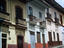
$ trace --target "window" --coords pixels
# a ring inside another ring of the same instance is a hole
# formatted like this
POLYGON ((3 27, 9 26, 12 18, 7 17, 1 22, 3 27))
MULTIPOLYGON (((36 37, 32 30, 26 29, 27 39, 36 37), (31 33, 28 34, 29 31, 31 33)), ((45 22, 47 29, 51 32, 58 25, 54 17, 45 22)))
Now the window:
POLYGON ((6 12, 6 1, 4 0, 0 0, 0 11, 5 12, 6 12))
POLYGON ((33 11, 32 7, 29 7, 29 15, 33 15, 33 11))
POLYGON ((40 43, 41 42, 40 37, 40 32, 37 32, 37 42, 40 43))
POLYGON ((53 32, 54 40, 55 42, 55 32, 53 32))
POLYGON ((54 13, 55 19, 57 16, 56 12, 55 11, 54 13))
POLYGON ((39 12, 39 18, 42 18, 42 14, 43 13, 39 12))
POLYGON ((6 45, 7 41, 7 34, 2 34, 2 48, 6 48, 7 47, 7 43, 6 45))
POLYGON ((47 13, 49 13, 49 8, 47 8, 47 13))
POLYGON ((16 18, 23 19, 23 9, 21 7, 17 6, 16 6, 15 10, 16 8, 16 18))
POLYGON ((42 34, 43 46, 43 48, 45 48, 45 36, 46 35, 42 34))
POLYGON ((62 17, 60 14, 60 20, 61 24, 63 24, 62 17))
POLYGON ((57 32, 57 41, 59 41, 59 34, 57 32))
POLYGON ((52 41, 52 36, 51 32, 48 32, 49 37, 49 41, 52 41))

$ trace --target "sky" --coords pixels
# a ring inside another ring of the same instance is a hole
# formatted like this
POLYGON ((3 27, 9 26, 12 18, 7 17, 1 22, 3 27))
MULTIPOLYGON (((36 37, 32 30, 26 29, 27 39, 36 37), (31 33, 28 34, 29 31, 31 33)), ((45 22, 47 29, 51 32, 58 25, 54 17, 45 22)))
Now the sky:
POLYGON ((54 0, 58 3, 64 8, 64 0, 54 0))

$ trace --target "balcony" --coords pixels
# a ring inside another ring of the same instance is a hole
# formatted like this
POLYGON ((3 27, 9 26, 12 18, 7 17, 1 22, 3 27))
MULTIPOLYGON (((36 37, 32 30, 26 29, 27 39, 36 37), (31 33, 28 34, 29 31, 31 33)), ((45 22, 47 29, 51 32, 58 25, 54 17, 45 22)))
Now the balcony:
POLYGON ((58 24, 59 24, 59 20, 56 16, 55 18, 55 23, 58 24))
POLYGON ((62 41, 52 41, 50 42, 49 40, 48 44, 50 48, 51 47, 62 45, 62 41))
POLYGON ((46 23, 47 22, 44 21, 40 22, 40 28, 46 28, 46 23))
POLYGON ((36 17, 31 15, 29 15, 29 23, 34 24, 36 24, 36 17))
POLYGON ((35 25, 33 25, 29 24, 29 29, 31 30, 35 30, 35 25))
POLYGON ((26 20, 24 19, 16 19, 16 23, 17 27, 22 28, 26 28, 27 27, 26 22, 26 20))
POLYGON ((52 21, 52 18, 50 13, 47 13, 47 17, 45 18, 49 21, 52 21))
POLYGON ((10 22, 9 13, 2 11, 0 11, 0 23, 5 25, 9 25, 10 24, 9 20, 10 22))
POLYGON ((4 20, 9 21, 9 14, 6 12, 0 11, 0 18, 4 20))

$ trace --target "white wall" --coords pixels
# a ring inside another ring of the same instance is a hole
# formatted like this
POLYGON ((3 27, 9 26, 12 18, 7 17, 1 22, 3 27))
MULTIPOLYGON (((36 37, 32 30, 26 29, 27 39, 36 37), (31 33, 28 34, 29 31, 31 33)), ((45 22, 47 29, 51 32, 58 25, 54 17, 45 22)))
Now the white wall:
POLYGON ((61 31, 61 36, 63 46, 64 44, 64 27, 60 27, 61 31))
MULTIPOLYGON (((42 37, 42 33, 43 35, 45 31, 44 32, 42 31, 43 32, 40 31, 39 22, 37 22, 35 26, 34 25, 33 29, 32 29, 28 27, 32 25, 29 25, 29 22, 27 22, 27 30, 25 34, 26 34, 26 39, 27 37, 26 42, 28 42, 30 44, 31 43, 30 40, 30 31, 33 31, 35 34, 35 43, 37 43, 37 32, 40 32, 41 43, 43 43, 42 37), (29 39, 28 37, 29 35, 29 39)), ((36 5, 32 3, 28 3, 27 6, 27 10, 29 6, 32 7, 33 11, 33 16, 37 16, 35 17, 39 18, 39 12, 43 13, 42 14, 42 20, 45 20, 45 9, 42 9, 37 6, 36 5)), ((28 15, 27 16, 29 15, 29 11, 27 11, 28 15)), ((25 20, 30 20, 28 18, 25 20)))
MULTIPOLYGON (((32 7, 33 11, 33 16, 37 16, 35 17, 39 18, 39 12, 43 13, 42 14, 42 19, 44 19, 45 15, 45 9, 42 9, 37 6, 36 5, 32 3, 28 3, 27 5, 27 9, 29 6, 32 7)), ((28 14, 29 16, 29 12, 28 10, 28 14)))
MULTIPOLYGON (((57 41, 57 33, 59 33, 59 39, 60 41, 63 41, 61 40, 61 30, 60 29, 61 26, 59 25, 57 26, 57 25, 55 25, 55 23, 51 21, 51 23, 49 21, 46 21, 46 29, 47 29, 47 32, 51 32, 52 35, 52 41, 54 41, 54 36, 53 36, 53 32, 55 32, 55 41, 57 41)), ((54 12, 56 12, 57 15, 57 18, 59 18, 59 20, 60 20, 60 16, 59 17, 60 13, 56 10, 54 8, 49 8, 49 11, 52 16, 53 21, 55 21, 54 17, 55 19, 54 12)), ((45 34, 47 35, 48 39, 47 41, 49 41, 49 36, 48 36, 48 33, 45 34)), ((60 22, 60 21, 59 21, 60 22)))

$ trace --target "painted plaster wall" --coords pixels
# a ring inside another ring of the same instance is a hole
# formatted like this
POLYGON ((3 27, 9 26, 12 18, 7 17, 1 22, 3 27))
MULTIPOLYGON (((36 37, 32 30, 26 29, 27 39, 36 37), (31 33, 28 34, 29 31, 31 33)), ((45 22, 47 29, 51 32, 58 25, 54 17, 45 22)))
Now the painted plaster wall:
MULTIPOLYGON (((43 13, 42 14, 42 21, 45 17, 45 9, 41 8, 40 8, 33 3, 32 2, 27 4, 27 9, 29 9, 29 7, 32 7, 33 11, 33 16, 37 16, 35 17, 39 18, 39 12, 43 13)), ((28 14, 29 16, 29 12, 28 10, 28 14)))
POLYGON ((15 24, 15 16, 16 18, 15 11, 15 6, 20 6, 23 10, 23 18, 26 19, 26 8, 25 4, 17 0, 13 1, 15 0, 6 0, 8 1, 7 6, 8 4, 8 9, 7 10, 9 11, 10 15, 10 22, 13 24, 15 24))
MULTIPOLYGON (((26 5, 23 3, 17 0, 6 0, 7 6, 7 11, 10 15, 9 16, 10 21, 9 22, 13 24, 16 24, 15 21, 16 23, 15 18, 16 18, 15 11, 15 6, 21 6, 19 7, 23 8, 23 17, 25 20, 27 16, 26 15, 26 5)), ((11 35, 7 34, 7 45, 9 44, 13 44, 12 45, 14 44, 17 45, 17 41, 16 30, 14 26, 9 26, 9 30, 10 34, 11 35), (9 36, 11 39, 9 41, 9 36)), ((6 29, 6 28, 5 27, 5 29, 6 29)))
MULTIPOLYGON (((62 41, 60 38, 61 38, 61 32, 60 28, 61 26, 54 25, 56 24, 54 22, 49 23, 51 22, 46 21, 46 28, 47 32, 49 32, 53 33, 52 34, 52 41, 54 41, 53 32, 55 32, 55 41, 57 41, 57 33, 59 33, 59 40, 62 41)), ((54 18, 55 18, 54 13, 55 12, 56 12, 58 19, 59 17, 59 21, 60 23, 60 19, 59 12, 58 11, 52 8, 49 8, 49 11, 52 16, 53 21, 55 21, 54 18)), ((45 34, 48 36, 48 40, 49 42, 49 38, 48 33, 45 34)), ((61 14, 61 13, 60 12, 60 14, 61 14)))
POLYGON ((62 38, 62 42, 64 46, 64 27, 61 28, 62 34, 61 32, 62 37, 61 40, 62 38))
POLYGON ((62 16, 63 20, 63 27, 64 25, 64 15, 62 16))
MULTIPOLYGON (((30 31, 33 31, 35 34, 35 43, 37 43, 37 32, 40 32, 41 40, 42 45, 43 44, 42 35, 43 33, 44 35, 44 31, 41 32, 40 30, 39 23, 38 21, 35 26, 34 25, 33 29, 32 29, 28 27, 32 25, 29 25, 29 22, 27 22, 27 30, 25 34, 25 36, 26 40, 24 40, 30 44, 31 43, 30 36, 30 31)), ((34 4, 33 3, 29 3, 25 6, 27 6, 27 17, 29 14, 29 9, 28 11, 29 6, 32 7, 33 11, 33 16, 37 16, 35 17, 39 18, 39 12, 43 13, 42 14, 42 20, 45 20, 45 9, 41 9, 34 4)), ((28 20, 29 20, 29 18, 25 19, 28 20)))

